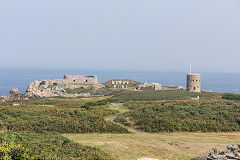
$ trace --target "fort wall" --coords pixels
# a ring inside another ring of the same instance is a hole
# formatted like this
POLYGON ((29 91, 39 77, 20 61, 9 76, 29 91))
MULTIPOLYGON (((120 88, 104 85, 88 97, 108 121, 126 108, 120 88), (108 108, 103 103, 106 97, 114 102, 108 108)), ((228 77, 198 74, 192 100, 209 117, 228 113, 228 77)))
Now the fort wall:
POLYGON ((96 84, 98 83, 97 76, 91 75, 65 75, 64 78, 65 83, 74 84, 96 84))

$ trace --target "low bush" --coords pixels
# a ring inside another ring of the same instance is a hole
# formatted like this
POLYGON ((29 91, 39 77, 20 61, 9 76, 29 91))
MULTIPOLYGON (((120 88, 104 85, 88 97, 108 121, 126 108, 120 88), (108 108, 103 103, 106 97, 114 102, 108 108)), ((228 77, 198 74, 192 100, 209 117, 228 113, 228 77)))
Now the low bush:
POLYGON ((122 124, 126 126, 131 126, 131 124, 129 122, 128 123, 126 119, 123 115, 119 115, 115 117, 114 122, 122 124))
POLYGON ((105 100, 99 100, 101 101, 93 102, 89 102, 85 103, 82 107, 81 105, 81 108, 89 109, 90 106, 97 106, 106 105, 107 103, 107 101, 105 100))
POLYGON ((3 143, 0 144, 0 159, 5 160, 20 160, 24 159, 25 160, 32 160, 37 159, 37 158, 29 153, 29 151, 20 145, 15 145, 17 144, 3 142, 3 143))
POLYGON ((78 88, 72 89, 68 88, 64 90, 67 92, 65 93, 72 94, 79 93, 77 94, 84 93, 89 93, 95 90, 95 87, 93 86, 89 86, 86 88, 78 88))

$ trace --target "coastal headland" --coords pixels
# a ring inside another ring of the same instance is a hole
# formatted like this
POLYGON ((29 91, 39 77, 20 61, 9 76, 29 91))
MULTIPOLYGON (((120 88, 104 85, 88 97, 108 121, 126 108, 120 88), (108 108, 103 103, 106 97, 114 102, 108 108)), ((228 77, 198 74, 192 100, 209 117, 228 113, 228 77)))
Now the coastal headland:
POLYGON ((218 154, 211 148, 216 148, 223 150, 229 144, 236 144, 240 143, 240 122, 239 118, 240 98, 239 94, 223 94, 203 91, 199 92, 194 92, 194 86, 197 88, 199 77, 188 79, 187 86, 192 86, 191 91, 179 86, 163 86, 158 83, 142 83, 127 79, 113 79, 103 83, 99 83, 96 76, 75 76, 69 75, 59 80, 49 80, 35 81, 31 83, 25 93, 21 93, 16 89, 11 90, 8 96, 2 98, 2 102, 0 102, 0 127, 1 131, 0 136, 1 147, 6 149, 5 155, 10 156, 16 156, 28 159, 131 159, 144 159, 144 157, 155 159, 171 159, 176 160, 189 159, 189 160, 202 154, 201 160, 210 159, 218 154), (214 151, 214 154, 209 156, 208 151, 214 151))

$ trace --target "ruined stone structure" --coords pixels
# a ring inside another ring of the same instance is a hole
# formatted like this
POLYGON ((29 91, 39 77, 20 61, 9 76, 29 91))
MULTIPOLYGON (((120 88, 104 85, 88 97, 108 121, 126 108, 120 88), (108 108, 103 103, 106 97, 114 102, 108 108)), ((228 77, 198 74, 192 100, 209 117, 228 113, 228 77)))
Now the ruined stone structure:
POLYGON ((191 73, 187 74, 187 91, 192 92, 201 92, 201 79, 200 74, 196 73, 191 73))
MULTIPOLYGON (((75 96, 73 95, 68 95, 65 91, 65 89, 70 88, 68 89, 82 88, 86 88, 90 85, 97 89, 99 88, 103 88, 104 86, 98 83, 97 78, 97 76, 93 76, 75 75, 66 75, 65 74, 64 79, 49 80, 35 81, 30 84, 24 95, 27 97, 31 97, 36 98, 42 97, 61 96, 65 96, 69 97, 70 96, 75 96)), ((85 93, 80 95, 74 95, 77 96, 89 96, 91 95, 85 93)))
POLYGON ((138 90, 149 88, 155 90, 163 90, 163 88, 161 84, 157 83, 152 83, 150 84, 146 82, 145 82, 141 84, 135 89, 138 90))

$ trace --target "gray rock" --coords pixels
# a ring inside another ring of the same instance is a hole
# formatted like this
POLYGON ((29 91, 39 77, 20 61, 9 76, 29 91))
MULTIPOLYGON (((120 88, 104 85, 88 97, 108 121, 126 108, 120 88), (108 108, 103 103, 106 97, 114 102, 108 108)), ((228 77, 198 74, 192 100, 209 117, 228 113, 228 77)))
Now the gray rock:
POLYGON ((5 101, 22 100, 24 99, 23 93, 22 95, 19 90, 16 88, 12 88, 14 89, 10 90, 9 94, 6 98, 5 96, 5 101))
POLYGON ((224 151, 218 151, 217 149, 213 149, 207 153, 201 155, 192 159, 193 160, 231 160, 235 159, 236 160, 240 160, 240 151, 239 149, 240 145, 235 146, 231 144, 226 147, 227 149, 224 151))

